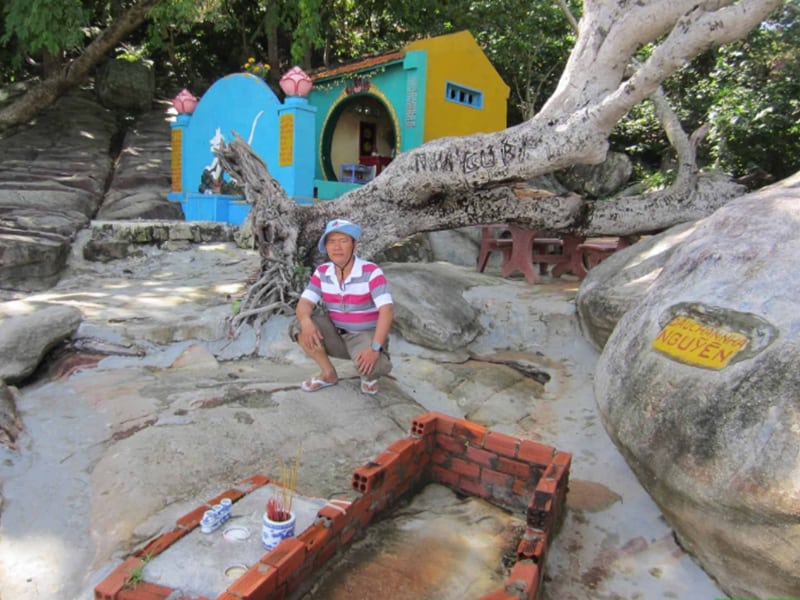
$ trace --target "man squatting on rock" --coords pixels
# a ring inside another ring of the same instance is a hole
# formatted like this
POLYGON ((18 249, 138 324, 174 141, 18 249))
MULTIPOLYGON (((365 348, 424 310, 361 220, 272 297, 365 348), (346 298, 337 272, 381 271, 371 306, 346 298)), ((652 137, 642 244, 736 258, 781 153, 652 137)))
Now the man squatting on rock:
POLYGON ((338 374, 329 357, 353 360, 361 378, 361 391, 372 396, 379 391, 379 377, 388 374, 392 367, 388 351, 388 338, 393 316, 393 302, 384 273, 378 265, 355 256, 357 241, 361 233, 361 227, 346 220, 337 219, 328 222, 318 244, 319 252, 327 254, 329 261, 316 268, 300 298, 290 334, 319 366, 320 373, 304 381, 301 387, 305 392, 314 392, 338 383, 338 374))

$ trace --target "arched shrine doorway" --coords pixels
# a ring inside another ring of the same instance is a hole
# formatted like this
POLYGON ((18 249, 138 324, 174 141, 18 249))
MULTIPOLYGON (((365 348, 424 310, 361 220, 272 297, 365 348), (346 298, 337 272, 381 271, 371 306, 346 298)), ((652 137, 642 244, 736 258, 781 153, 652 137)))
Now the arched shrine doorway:
POLYGON ((379 174, 396 154, 399 143, 399 139, 396 118, 389 104, 378 96, 370 93, 351 94, 333 108, 323 129, 320 144, 320 153, 323 173, 327 181, 351 181, 352 167, 356 166, 371 170, 371 176, 363 180, 366 181, 379 174))

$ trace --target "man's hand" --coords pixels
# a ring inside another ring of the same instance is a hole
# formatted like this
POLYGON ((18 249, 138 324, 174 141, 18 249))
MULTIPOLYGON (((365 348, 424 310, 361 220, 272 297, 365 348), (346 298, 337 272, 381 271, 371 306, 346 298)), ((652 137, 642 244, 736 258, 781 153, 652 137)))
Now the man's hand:
POLYGON ((301 346, 308 351, 315 351, 320 349, 324 346, 322 342, 323 337, 314 323, 310 318, 304 320, 300 322, 301 327, 301 331, 298 336, 299 341, 301 346))
POLYGON ((356 359, 359 372, 363 375, 367 375, 371 374, 380 355, 379 351, 372 350, 371 348, 366 348, 360 351, 356 359))

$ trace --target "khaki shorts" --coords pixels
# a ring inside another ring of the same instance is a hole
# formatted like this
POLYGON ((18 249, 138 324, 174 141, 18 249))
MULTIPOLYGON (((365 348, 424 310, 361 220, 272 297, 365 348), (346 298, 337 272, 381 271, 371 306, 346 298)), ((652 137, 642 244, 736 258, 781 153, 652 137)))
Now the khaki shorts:
MULTIPOLYGON (((351 359, 357 368, 356 358, 361 351, 371 346, 375 330, 362 331, 352 333, 336 328, 327 313, 317 309, 311 317, 323 337, 323 344, 328 356, 341 359, 351 359)), ((388 374, 392 370, 392 365, 388 351, 389 340, 387 339, 373 370, 369 377, 374 378, 388 374)), ((289 329, 289 337, 296 342, 301 329, 298 319, 293 319, 289 329)))

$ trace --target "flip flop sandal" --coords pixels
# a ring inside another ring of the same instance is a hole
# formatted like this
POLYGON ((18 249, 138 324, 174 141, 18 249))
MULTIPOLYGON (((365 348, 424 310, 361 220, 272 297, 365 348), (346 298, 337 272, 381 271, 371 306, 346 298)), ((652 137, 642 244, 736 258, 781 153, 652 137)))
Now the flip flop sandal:
POLYGON ((374 380, 370 381, 361 380, 361 392, 368 395, 374 395, 378 393, 379 389, 378 380, 374 380))
POLYGON ((305 380, 301 385, 301 389, 305 392, 315 392, 327 387, 335 386, 339 382, 328 382, 323 380, 316 377, 313 377, 308 380, 305 380))

